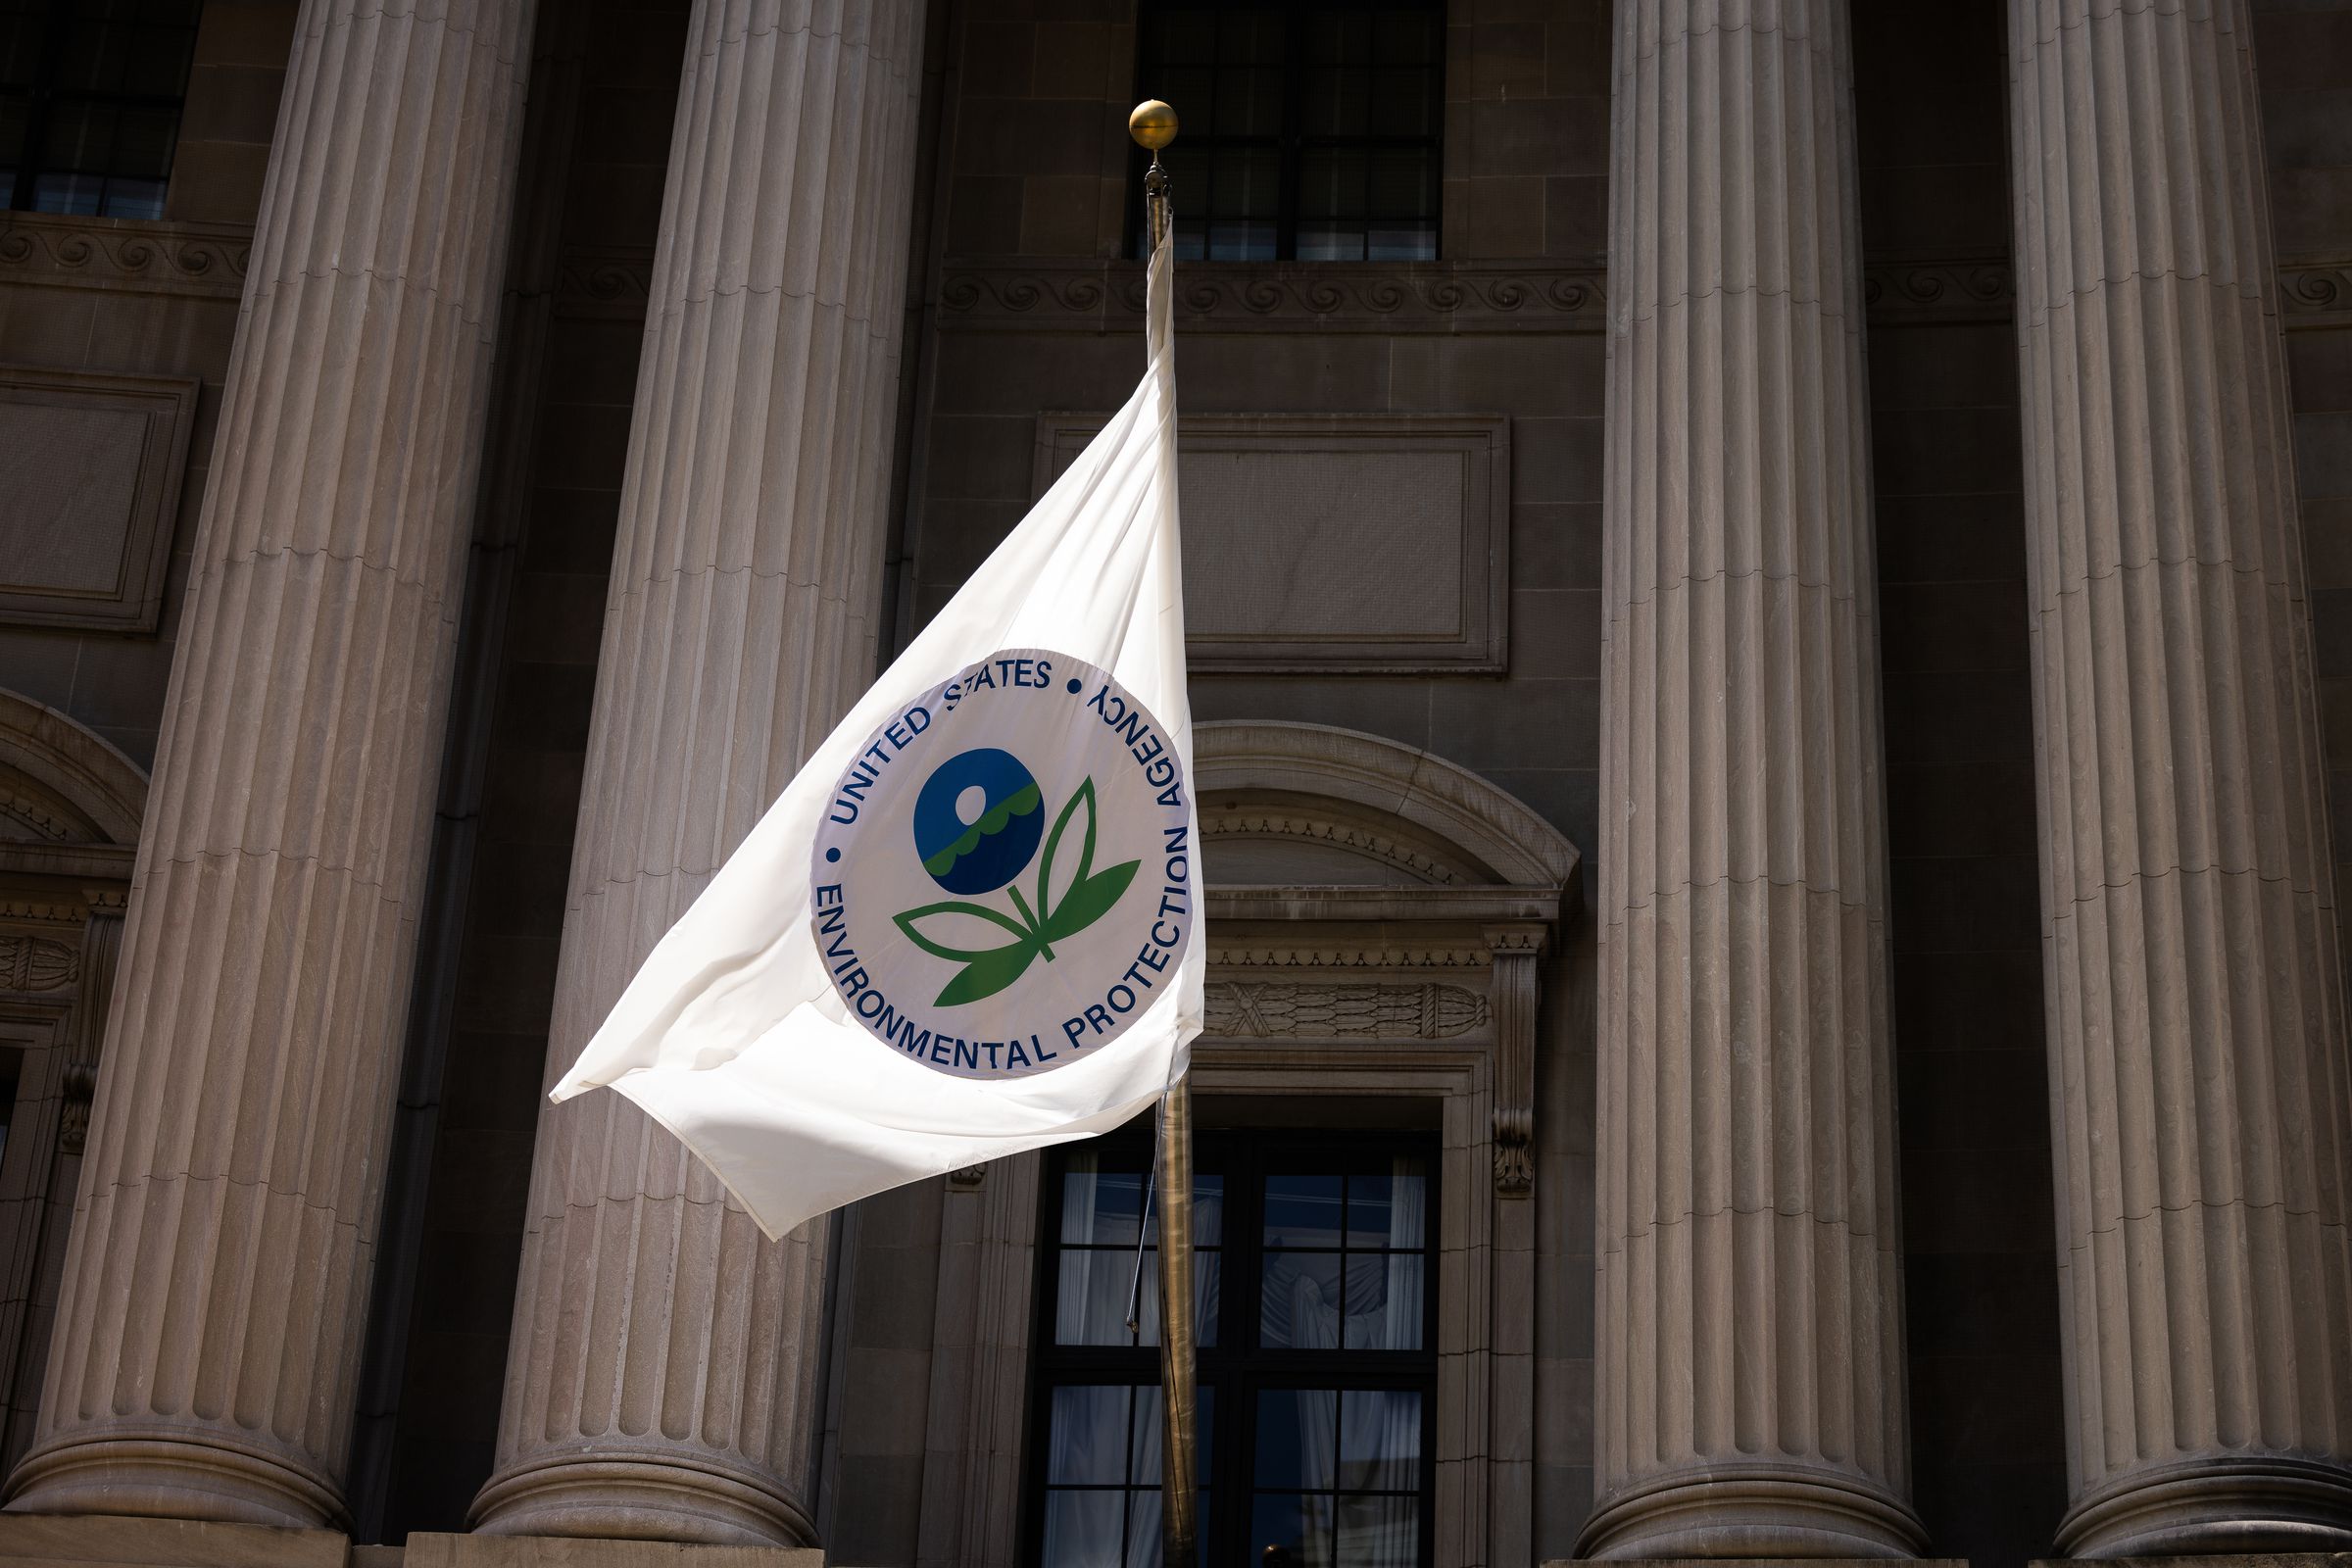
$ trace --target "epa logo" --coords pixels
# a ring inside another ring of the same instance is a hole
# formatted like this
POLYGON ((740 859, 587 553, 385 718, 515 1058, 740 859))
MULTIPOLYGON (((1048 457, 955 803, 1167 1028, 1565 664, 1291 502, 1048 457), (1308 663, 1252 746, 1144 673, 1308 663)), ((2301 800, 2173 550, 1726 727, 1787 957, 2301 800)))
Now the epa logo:
POLYGON ((839 780, 813 848, 810 929, 840 1006, 880 1042, 924 1066, 965 1077, 1015 1077, 1064 1066, 1106 1046, 1174 987, 1196 922, 1190 793, 1173 741, 1142 704, 1102 669, 1048 650, 1011 650, 976 662, 919 698, 879 729, 839 780))
POLYGON ((1073 938, 1109 913, 1143 863, 1134 858, 1096 872, 1098 810, 1093 777, 1081 782, 1046 831, 1044 799, 1033 775, 1013 755, 993 747, 959 753, 935 770, 916 799, 913 821, 915 851, 932 879, 951 894, 981 895, 1003 890, 1009 896, 1010 912, 974 902, 946 901, 900 912, 893 917, 907 939, 926 952, 963 966, 933 1001, 942 1007, 984 1000, 1015 983, 1034 959, 1054 960, 1054 941, 1073 938), (1001 927, 1011 939, 979 952, 952 947, 924 935, 923 921, 960 915, 977 917, 1001 927), (1052 894, 1056 858, 1076 856, 1076 866, 1058 899, 1052 894), (1021 883, 1034 858, 1037 862, 1032 894, 1025 896, 1021 883))

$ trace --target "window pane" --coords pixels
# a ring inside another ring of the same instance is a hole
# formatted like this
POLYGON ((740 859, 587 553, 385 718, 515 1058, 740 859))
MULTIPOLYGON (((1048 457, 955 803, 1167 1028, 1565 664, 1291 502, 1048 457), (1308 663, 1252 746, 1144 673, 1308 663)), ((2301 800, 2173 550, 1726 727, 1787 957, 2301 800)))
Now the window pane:
POLYGON ((1337 1247, 1341 1245, 1342 1180, 1338 1175, 1269 1175, 1265 1190, 1265 1239, 1267 1247, 1337 1247))
POLYGON ((1063 1179, 1060 1240, 1066 1244, 1102 1244, 1134 1248, 1149 1175, 1140 1169, 1104 1171, 1099 1152, 1073 1153, 1063 1179))
POLYGON ((1340 1452, 1337 1485, 1346 1490, 1412 1491, 1418 1487, 1421 1426, 1421 1395, 1414 1391, 1349 1391, 1341 1394, 1340 1452))
POLYGON ((1410 1350, 1423 1348, 1424 1258, 1417 1254, 1349 1254, 1346 1261, 1347 1309, 1342 1338, 1343 1348, 1350 1349, 1410 1350))
POLYGON ((1119 1491, 1082 1492, 1048 1491, 1043 1559, 1048 1568, 1120 1568, 1123 1504, 1127 1494, 1119 1491))
POLYGON ((121 113, 105 169, 110 174, 147 179, 160 179, 169 169, 175 128, 175 115, 150 110, 125 110, 121 113))
MULTIPOLYGON (((1163 1559, 1161 1497, 1159 1491, 1139 1489, 1129 1493, 1126 1565, 1130 1568, 1157 1568, 1163 1559)), ((1205 1489, 1197 1494, 1196 1515, 1197 1563, 1205 1567, 1212 1527, 1211 1498, 1205 1489)))
MULTIPOLYGON (((1162 1442, 1161 1388, 1155 1383, 1136 1388, 1129 1479, 1135 1486, 1155 1488, 1160 1485, 1162 1442)), ((1204 1485, 1213 1458, 1214 1386, 1200 1386, 1196 1392, 1195 1475, 1204 1485)))
POLYGON ((150 220, 163 218, 166 183, 159 179, 138 179, 111 178, 106 183, 99 207, 103 216, 150 220))
POLYGON ((21 85, 30 85, 36 72, 40 50, 42 20, 29 0, 0 0, 0 82, 21 85))
MULTIPOLYGON (((1192 1234, 1196 1247, 1215 1247, 1222 1239, 1222 1210, 1224 1195, 1224 1181, 1221 1175, 1195 1172, 1192 1234)), ((1151 1225, 1151 1241, 1156 1245, 1158 1238, 1158 1210, 1154 1203, 1151 1225)), ((1132 1245, 1133 1236, 1130 1230, 1127 1241, 1132 1245)))
POLYGON ((1419 261, 1436 259, 1438 252, 1435 220, 1411 225, 1375 225, 1367 235, 1366 254, 1373 261, 1419 261))
POLYGON ((1122 1485, 1126 1480, 1125 1466, 1129 1438, 1128 1419, 1133 1389, 1123 1386, 1066 1386, 1054 1388, 1049 1441, 1048 1479, 1050 1485, 1122 1485))
POLYGON ((1336 1568, 1410 1568, 1418 1559, 1418 1501, 1412 1497, 1341 1497, 1338 1504, 1336 1568))
POLYGON ((1260 1344, 1265 1347, 1309 1349, 1334 1349, 1342 1345, 1342 1257, 1333 1253, 1267 1253, 1265 1258, 1261 1286, 1260 1344))
POLYGON ((22 95, 0 93, 0 205, 5 205, 11 198, 25 127, 27 104, 22 95))
MULTIPOLYGON (((1160 1303, 1156 1248, 1146 1250, 1138 1313, 1139 1332, 1130 1334, 1125 1319, 1135 1284, 1135 1253, 1129 1249, 1063 1250, 1057 1261, 1054 1343, 1069 1346, 1156 1346, 1159 1342, 1160 1303)), ((1194 1259, 1195 1335, 1198 1346, 1213 1348, 1219 1342, 1220 1253, 1197 1250, 1194 1259)))
POLYGON ((1426 1182, 1420 1158, 1400 1158, 1394 1160, 1389 1174, 1351 1174, 1348 1180, 1348 1245, 1351 1248, 1422 1249, 1425 1245, 1426 1182))
POLYGON ((1337 1391, 1327 1390, 1262 1390, 1258 1396, 1253 1486, 1273 1490, 1328 1490, 1334 1485, 1339 1399, 1337 1391))
POLYGON ((1332 1500, 1329 1496, 1261 1494, 1254 1497, 1248 1561, 1256 1568, 1332 1568, 1332 1500))
POLYGON ((1206 224, 1206 256, 1210 261, 1262 261, 1276 259, 1278 233, 1277 224, 1271 220, 1250 221, 1216 220, 1206 224))

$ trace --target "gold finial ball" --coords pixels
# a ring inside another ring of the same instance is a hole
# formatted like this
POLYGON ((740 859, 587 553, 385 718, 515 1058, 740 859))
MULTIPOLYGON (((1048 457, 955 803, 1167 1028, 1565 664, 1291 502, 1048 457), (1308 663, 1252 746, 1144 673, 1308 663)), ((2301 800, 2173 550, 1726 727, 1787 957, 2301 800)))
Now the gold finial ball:
POLYGON ((1143 102, 1130 115, 1129 127, 1132 138, 1147 150, 1156 152, 1170 144, 1176 137, 1179 126, 1178 117, 1173 108, 1164 102, 1155 99, 1143 102))

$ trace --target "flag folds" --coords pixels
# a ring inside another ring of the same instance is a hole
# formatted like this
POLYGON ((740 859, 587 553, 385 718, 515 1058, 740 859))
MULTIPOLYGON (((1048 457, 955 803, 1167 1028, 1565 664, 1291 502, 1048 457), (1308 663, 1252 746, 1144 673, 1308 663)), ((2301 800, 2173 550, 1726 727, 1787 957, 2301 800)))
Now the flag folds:
POLYGON ((660 942, 552 1098, 609 1085, 633 1100, 703 1158, 772 1238, 829 1208, 906 1182, 1115 1127, 1149 1104, 1176 1075, 1200 1025, 1202 969, 1177 512, 1170 249, 1163 240, 1149 265, 1148 369, 1134 395, 813 755, 682 919, 660 942))

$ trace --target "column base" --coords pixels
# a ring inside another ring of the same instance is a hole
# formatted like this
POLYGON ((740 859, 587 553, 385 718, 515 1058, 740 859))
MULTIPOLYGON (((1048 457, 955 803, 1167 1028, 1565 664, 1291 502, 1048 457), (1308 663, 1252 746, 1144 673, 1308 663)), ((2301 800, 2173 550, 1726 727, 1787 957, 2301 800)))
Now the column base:
POLYGON ((83 1563, 111 1568, 345 1568, 352 1548, 343 1532, 323 1529, 286 1529, 166 1518, 94 1515, 0 1514, 0 1563, 41 1564, 45 1568, 83 1563))
POLYGON ((1928 1544, 1925 1528, 1906 1504, 1857 1476, 1784 1465, 1698 1466, 1601 1497, 1586 1525, 1578 1547, 1584 1558, 1622 1560, 1801 1558, 1829 1560, 1917 1558, 1928 1544))
POLYGON ((474 1499, 469 1522, 477 1536, 572 1538, 751 1547, 806 1547, 816 1540, 814 1524, 799 1501, 783 1493, 773 1478, 743 1467, 688 1459, 672 1451, 656 1458, 618 1447, 542 1457, 496 1473, 474 1499))
POLYGON ((2278 1455, 2217 1457, 2132 1471, 2078 1498, 2057 1530, 2055 1549, 2069 1559, 2219 1555, 2337 1553, 2352 1550, 2352 1471, 2343 1466, 2278 1455))
POLYGON ((112 1427, 78 1432, 29 1450, 8 1479, 9 1515, 112 1515, 299 1529, 336 1530, 348 1522, 342 1498, 328 1477, 260 1446, 210 1433, 197 1442, 184 1430, 112 1427))
POLYGON ((814 1546, 692 1545, 645 1540, 550 1539, 511 1534, 496 1536, 412 1533, 401 1568, 824 1568, 825 1553, 814 1546))
MULTIPOLYGON (((1805 1557, 1770 1556, 1715 1557, 1658 1558, 1642 1559, 1664 1568, 1884 1568, 1890 1563, 1904 1564, 1909 1568, 1972 1568, 1968 1558, 1805 1557)), ((1591 1564, 1609 1559, 1580 1558, 1544 1559, 1540 1568, 1590 1568, 1591 1564)), ((2244 1563, 2231 1563, 2225 1568, 2248 1568, 2244 1563)), ((2291 1568, 2315 1568, 2307 1564, 2294 1564, 2291 1568)), ((2343 1568, 2339 1563, 2327 1568, 2343 1568)), ((2044 1568, 2036 1562, 2032 1568, 2044 1568)))

